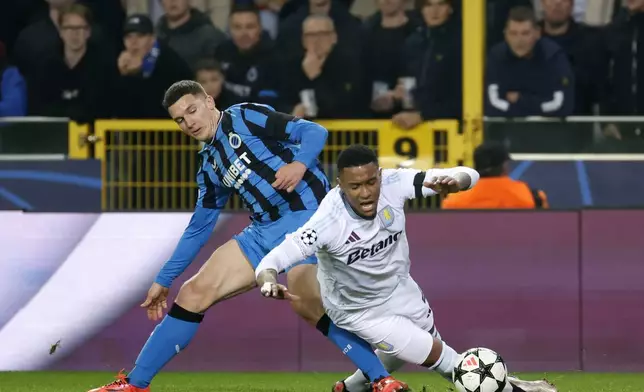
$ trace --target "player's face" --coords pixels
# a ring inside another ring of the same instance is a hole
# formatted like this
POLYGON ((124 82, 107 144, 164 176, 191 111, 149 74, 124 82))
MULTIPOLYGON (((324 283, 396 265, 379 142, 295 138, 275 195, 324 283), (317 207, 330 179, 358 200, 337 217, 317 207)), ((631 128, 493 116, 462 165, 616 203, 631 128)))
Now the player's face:
POLYGON ((448 19, 452 11, 450 4, 445 0, 427 0, 422 10, 423 18, 426 24, 430 27, 439 26, 445 23, 448 19))
POLYGON ((67 14, 63 19, 60 29, 60 35, 66 48, 73 51, 78 51, 86 47, 87 40, 89 39, 90 33, 90 28, 85 19, 79 15, 71 14, 67 14))
POLYGON ((207 94, 216 99, 218 98, 222 90, 224 80, 224 76, 221 72, 212 70, 201 70, 197 72, 196 78, 197 82, 203 86, 207 94))
POLYGON ((261 26, 257 14, 250 12, 239 12, 232 15, 230 19, 230 29, 231 37, 235 45, 242 51, 246 51, 252 48, 260 41, 261 31, 261 26))
POLYGON ((530 21, 519 22, 517 21, 509 21, 505 30, 505 37, 508 44, 516 56, 520 57, 524 57, 531 53, 533 48, 540 36, 539 29, 530 21))
POLYGON ((205 95, 197 95, 187 94, 182 97, 168 109, 169 113, 172 118, 180 127, 184 133, 200 141, 208 142, 213 138, 216 125, 219 119, 220 113, 216 108, 212 97, 205 95))
POLYGON ((348 168, 344 168, 340 173, 338 180, 341 189, 355 212, 365 217, 372 217, 376 215, 381 183, 381 175, 379 167, 374 162, 366 165, 348 168))

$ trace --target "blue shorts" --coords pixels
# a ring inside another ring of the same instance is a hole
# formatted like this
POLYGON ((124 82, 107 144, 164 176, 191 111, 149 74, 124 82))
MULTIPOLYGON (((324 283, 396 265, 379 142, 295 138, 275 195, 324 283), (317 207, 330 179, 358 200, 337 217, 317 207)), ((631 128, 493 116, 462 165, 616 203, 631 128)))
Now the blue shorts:
MULTIPOLYGON (((294 232, 306 223, 316 211, 305 210, 292 212, 276 221, 263 223, 255 222, 248 226, 240 233, 233 237, 239 245, 242 251, 255 270, 263 258, 274 248, 283 242, 285 235, 294 232)), ((302 264, 317 264, 317 258, 313 255, 289 268, 302 264)))

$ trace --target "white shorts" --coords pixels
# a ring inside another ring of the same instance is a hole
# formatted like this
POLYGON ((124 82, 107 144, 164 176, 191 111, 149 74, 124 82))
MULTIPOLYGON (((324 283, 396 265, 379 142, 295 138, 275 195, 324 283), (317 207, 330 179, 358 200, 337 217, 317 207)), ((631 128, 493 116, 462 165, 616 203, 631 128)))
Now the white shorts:
POLYGON ((342 310, 325 304, 327 313, 336 326, 355 334, 382 351, 407 362, 421 364, 428 358, 433 342, 433 337, 439 337, 435 327, 433 313, 421 290, 415 281, 410 277, 401 281, 394 291, 389 301, 377 306, 356 310, 342 310))

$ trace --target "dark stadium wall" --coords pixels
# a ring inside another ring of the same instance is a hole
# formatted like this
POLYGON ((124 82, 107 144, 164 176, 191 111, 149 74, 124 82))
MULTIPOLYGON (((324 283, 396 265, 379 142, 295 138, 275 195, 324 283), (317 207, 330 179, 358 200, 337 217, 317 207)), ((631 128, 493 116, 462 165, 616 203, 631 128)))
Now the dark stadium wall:
MULTIPOLYGON (((644 321, 644 296, 641 234, 644 230, 644 210, 589 211, 577 212, 462 212, 408 215, 407 234, 411 249, 412 273, 431 302, 440 333, 458 352, 479 345, 500 351, 512 371, 560 371, 581 369, 591 371, 634 371, 643 367, 644 339, 640 331, 644 321)), ((154 326, 138 306, 150 283, 178 240, 190 214, 39 214, 0 212, 0 289, 4 298, 13 298, 19 303, 0 309, 0 370, 117 370, 131 365, 154 326), (61 346, 54 355, 49 355, 50 346, 60 340, 61 346)), ((169 364, 167 370, 233 371, 351 371, 352 365, 316 331, 297 319, 286 303, 265 299, 256 290, 211 308, 192 344, 169 364)), ((172 296, 184 280, 195 272, 211 252, 249 223, 245 215, 223 215, 212 238, 189 269, 173 286, 172 296)))
MULTIPOLYGON (((615 208, 644 206, 644 181, 635 180, 644 177, 644 162, 634 161, 517 161, 512 163, 512 176, 529 183, 532 187, 544 190, 547 194, 551 209, 575 209, 585 207, 615 208)), ((64 161, 0 161, 0 210, 22 210, 36 212, 101 212, 101 175, 100 161, 88 160, 66 160, 64 161)))

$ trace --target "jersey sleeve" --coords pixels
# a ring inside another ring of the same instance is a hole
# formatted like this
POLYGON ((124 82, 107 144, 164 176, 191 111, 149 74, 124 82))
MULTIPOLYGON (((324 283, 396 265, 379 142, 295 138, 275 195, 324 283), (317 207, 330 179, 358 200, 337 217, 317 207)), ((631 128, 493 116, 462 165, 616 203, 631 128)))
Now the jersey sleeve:
POLYGON ((318 251, 332 248, 336 245, 337 237, 337 218, 326 209, 321 206, 314 214, 309 221, 293 233, 287 234, 284 241, 265 256, 256 269, 256 277, 264 270, 272 269, 280 273, 298 262, 303 260, 313 255, 318 251))
POLYGON ((198 191, 198 197, 194 211, 190 221, 171 257, 167 261, 157 276, 155 282, 165 287, 170 287, 172 283, 190 264, 194 259, 200 250, 209 238, 215 226, 221 211, 224 207, 230 196, 230 192, 227 188, 219 187, 211 182, 206 172, 201 168, 197 175, 198 191))
POLYGON ((463 172, 469 175, 472 180, 468 189, 475 185, 479 178, 479 174, 473 169, 462 166, 450 168, 436 168, 424 171, 413 169, 387 169, 383 170, 383 185, 387 185, 387 191, 392 193, 403 205, 406 200, 417 198, 433 196, 437 193, 424 186, 424 182, 429 181, 434 177, 447 176, 452 176, 458 173, 463 172))
POLYGON ((325 144, 329 132, 319 124, 284 113, 276 111, 268 105, 252 104, 244 104, 239 107, 243 121, 250 133, 256 136, 268 138, 283 141, 289 141, 295 144, 300 144, 300 148, 294 157, 294 161, 299 161, 309 168, 313 167, 325 144))

